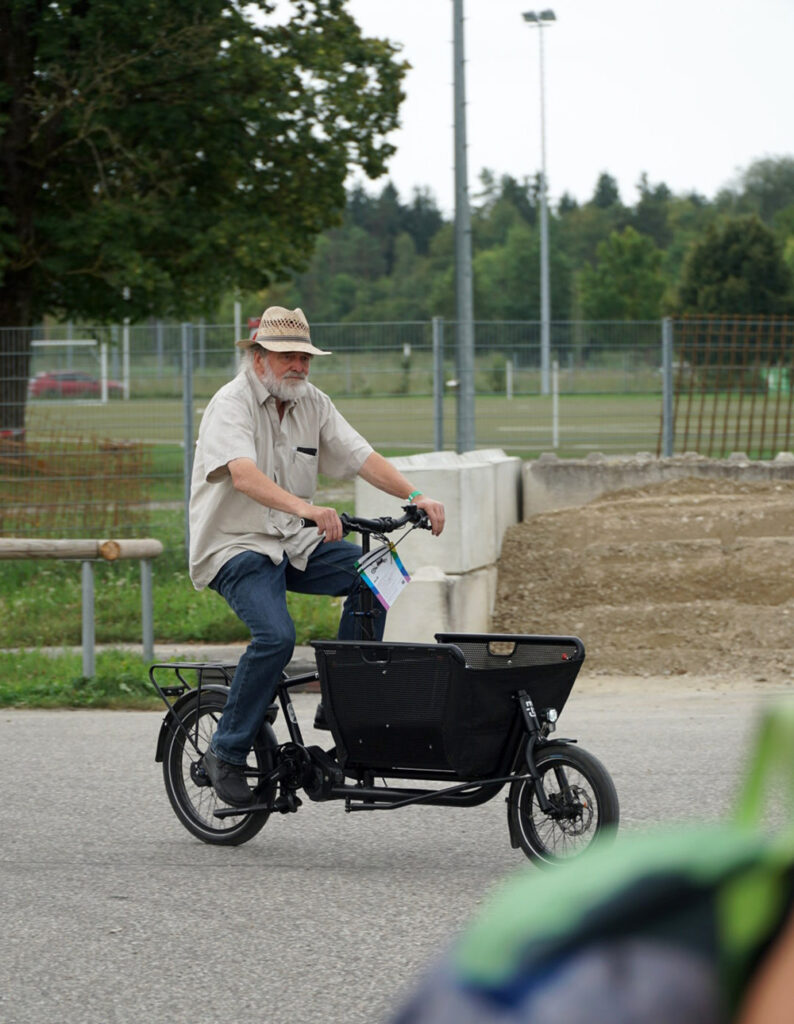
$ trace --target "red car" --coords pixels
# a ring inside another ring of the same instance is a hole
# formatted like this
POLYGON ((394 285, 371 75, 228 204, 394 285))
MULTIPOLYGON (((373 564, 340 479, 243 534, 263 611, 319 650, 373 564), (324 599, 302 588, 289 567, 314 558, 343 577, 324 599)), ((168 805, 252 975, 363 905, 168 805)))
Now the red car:
MULTIPOLYGON (((101 383, 99 379, 86 372, 70 370, 41 372, 28 382, 28 392, 31 397, 101 397, 101 383)), ((108 380, 108 395, 121 394, 124 387, 117 381, 108 380)))

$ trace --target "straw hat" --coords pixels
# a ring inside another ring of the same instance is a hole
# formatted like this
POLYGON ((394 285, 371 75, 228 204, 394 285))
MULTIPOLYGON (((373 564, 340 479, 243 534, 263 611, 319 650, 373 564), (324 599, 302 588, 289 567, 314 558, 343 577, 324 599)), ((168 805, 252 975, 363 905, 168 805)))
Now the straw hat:
POLYGON ((279 306, 271 306, 263 313, 259 326, 249 338, 242 339, 236 342, 237 346, 244 349, 256 344, 269 351, 282 352, 296 351, 316 355, 324 355, 332 353, 316 348, 311 342, 308 322, 301 309, 289 310, 279 306))

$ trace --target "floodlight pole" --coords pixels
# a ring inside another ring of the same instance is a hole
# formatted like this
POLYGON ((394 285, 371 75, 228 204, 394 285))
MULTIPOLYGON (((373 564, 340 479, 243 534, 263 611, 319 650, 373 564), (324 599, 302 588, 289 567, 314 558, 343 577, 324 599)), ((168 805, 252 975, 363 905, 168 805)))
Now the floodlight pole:
POLYGON ((467 158, 465 98, 463 0, 453 0, 454 131, 455 143, 455 263, 457 335, 457 375, 458 379, 456 449, 460 453, 475 449, 474 386, 474 342, 471 227, 467 174, 467 158))
POLYGON ((539 29, 540 112, 541 138, 540 214, 541 265, 540 272, 541 314, 541 394, 548 395, 550 390, 550 291, 547 188, 546 166, 545 113, 544 57, 543 29, 556 19, 553 10, 545 10, 538 13, 530 11, 523 13, 524 20, 539 29))

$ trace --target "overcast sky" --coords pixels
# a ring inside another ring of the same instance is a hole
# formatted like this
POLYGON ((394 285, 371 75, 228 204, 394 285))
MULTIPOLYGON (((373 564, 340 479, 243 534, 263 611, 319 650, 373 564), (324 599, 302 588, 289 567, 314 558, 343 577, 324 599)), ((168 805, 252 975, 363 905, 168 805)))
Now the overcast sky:
MULTIPOLYGON (((547 175, 552 202, 566 191, 582 202, 590 198, 602 170, 616 177, 624 203, 635 203, 638 177, 645 170, 652 184, 663 181, 677 194, 696 191, 710 198, 756 158, 794 154, 794 0, 557 0, 535 7, 521 0, 464 0, 469 187, 474 197, 482 167, 520 179, 540 169, 539 30, 523 21, 522 11, 553 8, 557 21, 543 32, 544 44, 547 175)), ((454 207, 453 122, 452 0, 348 0, 348 8, 367 35, 384 36, 403 45, 402 56, 413 66, 406 79, 401 129, 390 137, 397 149, 388 173, 406 202, 416 186, 428 186, 446 214, 454 207)), ((367 191, 379 191, 386 179, 364 183, 367 191)))

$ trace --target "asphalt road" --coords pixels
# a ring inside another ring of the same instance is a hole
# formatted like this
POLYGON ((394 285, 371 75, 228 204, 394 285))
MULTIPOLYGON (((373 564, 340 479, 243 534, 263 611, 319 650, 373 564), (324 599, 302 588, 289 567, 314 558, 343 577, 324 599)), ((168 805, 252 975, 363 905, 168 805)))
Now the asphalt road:
MULTIPOLYGON (((153 755, 161 715, 152 713, 2 711, 0 715, 3 816, 0 843, 0 1020, 7 1024, 120 1024, 148 1022, 375 1024, 384 1020, 415 973, 442 949, 507 872, 534 869, 509 845, 503 799, 469 810, 416 808, 376 814, 345 814, 341 803, 306 804, 297 815, 273 817, 256 839, 237 849, 208 847, 193 839, 171 813, 153 755)), ((715 820, 727 812, 747 751, 750 732, 763 703, 793 689, 771 684, 721 685, 686 678, 666 680, 582 680, 561 718, 559 734, 575 736, 611 770, 620 796, 625 833, 656 822, 715 820)), ((310 721, 317 697, 298 693, 296 702, 302 726, 310 721)))

